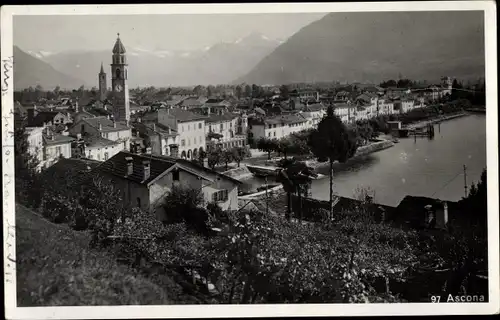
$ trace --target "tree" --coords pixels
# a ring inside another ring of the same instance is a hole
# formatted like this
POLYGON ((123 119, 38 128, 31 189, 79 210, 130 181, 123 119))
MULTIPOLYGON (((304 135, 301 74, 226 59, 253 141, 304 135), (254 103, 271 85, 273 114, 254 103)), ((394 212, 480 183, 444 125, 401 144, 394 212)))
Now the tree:
POLYGON ((236 96, 238 100, 240 100, 242 96, 242 87, 238 85, 237 87, 236 85, 235 92, 236 96))
POLYGON ((208 148, 207 147, 207 152, 206 156, 208 161, 208 164, 211 169, 214 169, 222 160, 222 149, 218 146, 212 146, 208 148))
POLYGON ((225 163, 225 169, 227 172, 228 168, 228 164, 233 161, 233 154, 232 150, 228 149, 226 149, 222 151, 221 157, 221 161, 225 163))
POLYGON ((284 99, 286 100, 289 99, 290 95, 288 86, 286 85, 282 85, 282 87, 281 85, 279 89, 280 91, 280 96, 284 99))
POLYGON ((205 230, 207 218, 207 212, 203 212, 200 207, 201 207, 204 201, 202 193, 200 189, 193 188, 183 185, 174 185, 163 201, 166 214, 170 223, 185 222, 188 226, 193 228, 198 231, 204 232, 205 230))
POLYGON ((333 185, 333 166, 334 162, 338 161, 342 163, 345 162, 355 154, 357 147, 353 134, 334 113, 333 107, 329 106, 327 111, 327 115, 320 121, 317 128, 312 133, 310 137, 310 146, 313 153, 320 162, 329 161, 330 167, 329 171, 330 187, 330 219, 333 219, 333 202, 334 198, 333 185))
POLYGON ((278 140, 277 150, 279 153, 283 153, 285 159, 287 158, 287 154, 292 150, 293 146, 291 141, 288 137, 284 137, 278 140))
POLYGON ((303 194, 307 194, 307 190, 313 177, 317 176, 313 169, 307 166, 304 162, 298 161, 294 158, 290 159, 283 159, 278 166, 282 168, 279 172, 277 180, 282 183, 284 189, 287 194, 287 218, 290 219, 292 215, 292 199, 291 194, 294 193, 298 196, 299 200, 298 217, 300 221, 302 218, 302 198, 303 194))
POLYGON ((248 147, 244 147, 238 146, 240 147, 235 147, 231 149, 233 160, 237 162, 238 167, 240 167, 240 162, 246 158, 246 157, 250 157, 251 155, 250 151, 248 147))
POLYGON ((272 159, 271 158, 271 152, 275 151, 278 149, 278 145, 277 141, 278 140, 262 137, 257 140, 257 148, 260 150, 268 153, 268 160, 272 159))
POLYGON ((244 89, 245 95, 247 98, 251 98, 252 96, 252 87, 249 85, 245 85, 245 91, 244 89))
POLYGON ((207 94, 208 98, 212 97, 213 93, 214 95, 214 90, 215 90, 214 86, 210 85, 207 88, 207 94))
POLYGON ((35 153, 29 148, 28 135, 23 124, 17 128, 14 129, 14 143, 15 147, 14 151, 15 163, 15 189, 18 200, 27 204, 33 205, 36 207, 38 204, 37 197, 33 198, 33 196, 38 195, 39 190, 37 189, 39 186, 37 172, 39 161, 34 154, 40 151, 34 149, 35 153))

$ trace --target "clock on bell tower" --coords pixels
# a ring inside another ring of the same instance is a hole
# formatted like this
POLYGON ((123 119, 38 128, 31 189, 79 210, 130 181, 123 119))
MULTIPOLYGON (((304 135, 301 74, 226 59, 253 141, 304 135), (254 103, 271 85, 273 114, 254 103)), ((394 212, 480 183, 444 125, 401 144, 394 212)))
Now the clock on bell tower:
POLYGON ((127 81, 128 79, 128 67, 125 48, 122 43, 118 33, 118 36, 113 49, 111 69, 112 79, 113 105, 113 116, 116 121, 126 121, 130 120, 130 112, 129 93, 127 81))

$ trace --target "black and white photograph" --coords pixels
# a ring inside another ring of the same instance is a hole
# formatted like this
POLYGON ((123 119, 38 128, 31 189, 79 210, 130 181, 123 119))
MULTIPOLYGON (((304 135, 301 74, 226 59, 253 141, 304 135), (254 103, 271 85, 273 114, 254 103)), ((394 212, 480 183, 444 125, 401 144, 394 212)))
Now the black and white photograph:
POLYGON ((259 316, 439 314, 491 314, 499 312, 499 259, 496 14, 494 2, 486 1, 438 2, 324 3, 58 6, 54 5, 2 6, 2 141, 5 305, 8 319, 58 319, 259 316))

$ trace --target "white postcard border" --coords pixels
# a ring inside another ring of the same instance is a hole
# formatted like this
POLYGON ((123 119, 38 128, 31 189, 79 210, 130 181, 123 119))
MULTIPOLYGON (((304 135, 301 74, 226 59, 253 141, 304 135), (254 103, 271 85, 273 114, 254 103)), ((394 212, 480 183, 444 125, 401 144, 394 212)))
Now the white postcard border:
POLYGON ((15 261, 15 236, 11 230, 15 224, 13 122, 13 70, 10 63, 13 49, 12 15, 89 15, 183 14, 244 13, 326 12, 385 11, 422 11, 485 10, 485 40, 486 68, 485 75, 488 106, 497 106, 497 80, 496 7, 493 1, 444 1, 437 2, 304 3, 232 4, 146 5, 26 6, 5 6, 1 7, 2 111, 2 174, 3 194, 5 306, 7 319, 55 319, 134 318, 243 317, 330 316, 337 315, 350 316, 458 314, 490 314, 499 312, 499 269, 498 140, 497 107, 488 109, 487 126, 487 164, 488 196, 489 292, 490 296, 489 303, 443 303, 439 304, 425 303, 350 305, 342 304, 304 304, 254 305, 124 306, 74 307, 16 307, 15 261))

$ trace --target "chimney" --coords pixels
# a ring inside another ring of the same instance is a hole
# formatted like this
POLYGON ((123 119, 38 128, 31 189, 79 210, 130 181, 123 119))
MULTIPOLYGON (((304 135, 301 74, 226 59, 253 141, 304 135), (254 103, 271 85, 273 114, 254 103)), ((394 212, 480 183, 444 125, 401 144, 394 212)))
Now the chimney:
POLYGON ((77 112, 78 114, 79 110, 78 99, 75 103, 75 112, 77 112))
POLYGON ((101 131, 102 129, 102 125, 99 121, 98 123, 98 130, 101 131))
POLYGON ((125 175, 129 176, 133 174, 133 158, 131 157, 126 157, 125 160, 126 160, 127 168, 127 174, 125 175))
POLYGON ((116 122, 113 118, 113 128, 116 128, 116 122))
POLYGON ((145 160, 142 162, 143 168, 143 180, 145 180, 149 179, 150 175, 150 162, 149 160, 145 160))
POLYGON ((153 123, 153 131, 156 131, 156 125, 157 124, 153 123))

